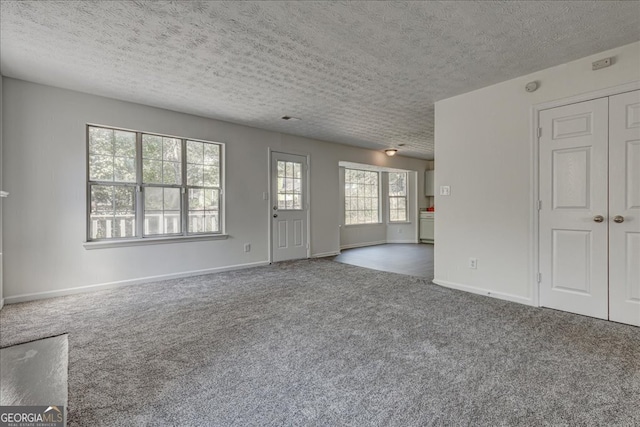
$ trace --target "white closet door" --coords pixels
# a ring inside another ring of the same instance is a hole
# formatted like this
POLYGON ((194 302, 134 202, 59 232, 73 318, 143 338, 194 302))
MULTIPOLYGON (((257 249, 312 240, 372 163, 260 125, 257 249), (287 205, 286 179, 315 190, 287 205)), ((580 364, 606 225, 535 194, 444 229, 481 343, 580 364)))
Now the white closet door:
POLYGON ((540 268, 541 278, 540 291, 541 305, 552 308, 604 319, 608 318, 608 268, 607 250, 608 228, 607 224, 608 114, 608 97, 591 101, 540 111, 540 125, 542 129, 540 140, 540 197, 542 204, 540 215, 540 268))
POLYGON ((609 240, 610 320, 640 326, 640 90, 610 97, 609 178, 609 240))

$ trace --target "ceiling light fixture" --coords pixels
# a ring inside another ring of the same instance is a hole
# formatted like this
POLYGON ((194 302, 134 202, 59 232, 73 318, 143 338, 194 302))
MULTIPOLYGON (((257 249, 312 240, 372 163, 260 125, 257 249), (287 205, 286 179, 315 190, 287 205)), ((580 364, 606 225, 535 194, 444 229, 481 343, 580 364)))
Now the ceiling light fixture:
POLYGON ((399 150, 395 149, 387 149, 384 151, 386 155, 390 157, 394 156, 397 152, 399 150))

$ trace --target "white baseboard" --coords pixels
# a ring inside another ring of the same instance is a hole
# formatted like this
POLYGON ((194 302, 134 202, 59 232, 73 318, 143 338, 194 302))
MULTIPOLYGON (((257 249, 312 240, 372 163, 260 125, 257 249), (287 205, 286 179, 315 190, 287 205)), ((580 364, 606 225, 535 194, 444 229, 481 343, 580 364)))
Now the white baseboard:
POLYGON ((0 310, 3 308, 4 304, 4 299, 0 299, 0 310))
POLYGON ((434 278, 433 283, 445 287, 464 291, 476 294, 483 295, 499 299, 523 304, 525 305, 534 306, 532 299, 510 294, 488 290, 471 286, 447 281, 434 278))
POLYGON ((419 241, 415 239, 407 239, 403 240, 387 240, 386 243, 391 244, 415 244, 419 243, 419 241))
POLYGON ((258 262, 206 269, 146 277, 84 286, 59 290, 17 295, 18 296, 5 297, 6 304, 10 304, 69 295, 96 291, 116 288, 133 285, 179 278, 203 275, 214 273, 243 269, 262 266, 269 265, 268 261, 258 262))
POLYGON ((337 251, 333 252, 328 252, 313 254, 312 253, 311 258, 320 258, 327 257, 336 256, 340 254, 340 251, 337 251))
POLYGON ((386 240, 382 240, 380 241, 366 242, 353 244, 341 245, 340 248, 341 250, 354 248, 370 246, 377 245, 386 244, 387 242, 386 240))

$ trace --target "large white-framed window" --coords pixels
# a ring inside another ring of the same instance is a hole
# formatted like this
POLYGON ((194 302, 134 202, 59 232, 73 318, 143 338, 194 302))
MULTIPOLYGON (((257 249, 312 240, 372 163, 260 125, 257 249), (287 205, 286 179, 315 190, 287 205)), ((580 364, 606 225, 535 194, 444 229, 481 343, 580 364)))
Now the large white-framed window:
POLYGON ((405 172, 388 172, 388 189, 389 211, 389 222, 407 222, 407 196, 408 174, 405 172))
POLYGON ((379 202, 380 198, 380 172, 354 169, 345 169, 345 225, 380 223, 380 206, 379 202))
POLYGON ((222 235, 223 154, 224 145, 219 143, 95 125, 87 125, 87 241, 140 240, 147 238, 222 235))

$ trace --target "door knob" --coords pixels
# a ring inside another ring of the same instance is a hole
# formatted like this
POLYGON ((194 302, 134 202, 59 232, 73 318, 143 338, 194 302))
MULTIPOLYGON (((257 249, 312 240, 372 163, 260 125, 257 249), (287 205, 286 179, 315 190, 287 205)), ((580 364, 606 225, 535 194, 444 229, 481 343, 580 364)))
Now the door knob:
POLYGON ((615 216, 613 220, 614 220, 615 223, 623 223, 624 221, 624 217, 620 215, 616 215, 618 216, 615 216))
POLYGON ((601 215, 597 215, 593 217, 593 221, 598 223, 602 223, 604 221, 604 217, 601 215))
POLYGON ((273 217, 276 218, 279 216, 277 214, 273 214, 273 217))
POLYGON ((273 209, 274 211, 279 209, 278 208, 277 206, 273 206, 273 209))

